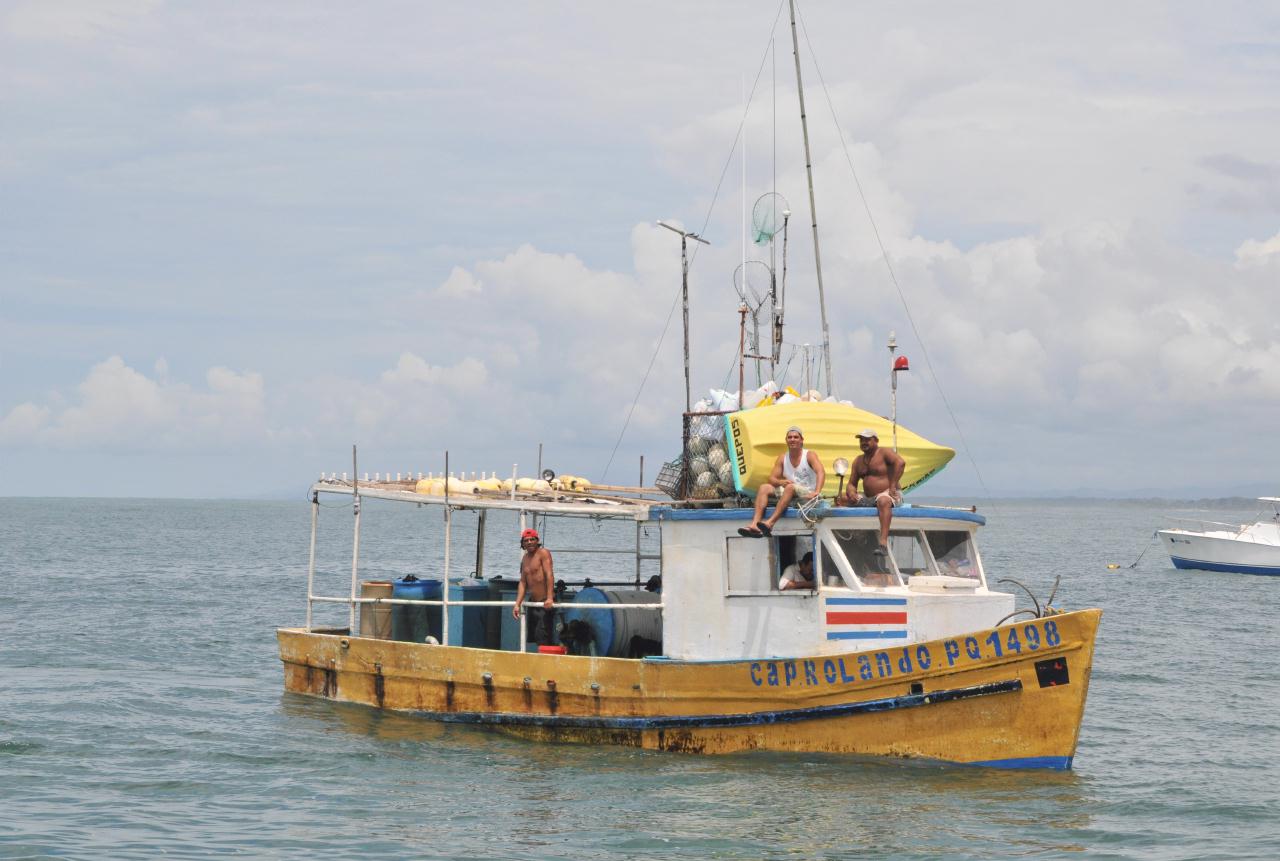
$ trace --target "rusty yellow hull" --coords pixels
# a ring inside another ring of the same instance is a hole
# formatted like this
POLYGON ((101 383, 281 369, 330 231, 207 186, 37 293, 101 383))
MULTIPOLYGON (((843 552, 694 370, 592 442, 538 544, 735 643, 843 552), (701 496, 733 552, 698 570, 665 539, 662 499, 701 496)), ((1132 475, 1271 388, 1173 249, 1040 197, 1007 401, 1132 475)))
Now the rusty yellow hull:
POLYGON ((1086 700, 1100 610, 1090 609, 887 650, 784 660, 691 662, 529 654, 359 638, 344 633, 285 628, 278 631, 286 691, 416 713, 437 720, 495 726, 537 739, 619 744, 650 749, 718 753, 757 749, 913 757, 1005 767, 1070 768, 1086 700))

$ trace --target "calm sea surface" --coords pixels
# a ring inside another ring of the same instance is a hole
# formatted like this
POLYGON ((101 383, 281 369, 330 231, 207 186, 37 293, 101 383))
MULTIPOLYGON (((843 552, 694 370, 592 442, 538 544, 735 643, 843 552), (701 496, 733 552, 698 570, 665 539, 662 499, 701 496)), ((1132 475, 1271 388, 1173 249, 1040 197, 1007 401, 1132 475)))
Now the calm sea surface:
MULTIPOLYGON (((1109 571, 1106 563, 1130 564, 1170 515, 1243 523, 1255 511, 1162 503, 1002 502, 987 507, 981 546, 989 572, 1018 579, 1043 599, 1061 574, 1057 606, 1104 608, 1091 692, 1072 773, 1011 772, 883 760, 764 754, 709 757, 527 742, 484 731, 284 694, 273 629, 303 623, 309 513, 307 502, 0 499, 0 857, 153 858, 253 857, 538 859, 711 858, 1278 858, 1280 850, 1280 578, 1174 570, 1158 545, 1132 570, 1109 571)), ((428 566, 441 528, 439 511, 365 503, 361 576, 396 576, 428 566)), ((350 577, 350 507, 322 510, 321 588, 339 595, 350 577)), ((514 524, 510 543, 486 549, 486 575, 515 571, 514 524)), ((548 543, 582 544, 596 527, 553 525, 548 543)), ((474 568, 474 544, 455 534, 456 576, 474 568)), ((598 557, 561 560, 560 573, 600 575, 598 557)), ((331 609, 317 621, 345 624, 346 609, 331 609)))

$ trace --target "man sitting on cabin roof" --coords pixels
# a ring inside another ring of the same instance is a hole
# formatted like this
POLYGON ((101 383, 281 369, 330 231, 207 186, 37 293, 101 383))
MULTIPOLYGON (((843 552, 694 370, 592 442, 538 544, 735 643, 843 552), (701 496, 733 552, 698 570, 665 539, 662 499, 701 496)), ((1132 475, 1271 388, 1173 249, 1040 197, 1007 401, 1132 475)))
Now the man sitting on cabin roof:
POLYGON ((760 537, 770 535, 773 527, 782 516, 791 500, 797 496, 806 501, 816 498, 820 494, 825 481, 825 472, 822 464, 816 453, 803 449, 803 433, 799 427, 791 426, 785 435, 787 450, 776 461, 768 482, 761 485, 756 496, 753 520, 749 526, 738 529, 739 534, 745 537, 760 537), (778 501, 772 516, 766 520, 762 519, 770 497, 778 492, 778 501))
POLYGON ((902 504, 903 499, 899 483, 905 470, 905 460, 895 451, 879 448, 877 433, 868 427, 857 434, 862 454, 855 459, 845 496, 838 500, 838 504, 863 507, 875 507, 878 512, 880 531, 878 545, 874 552, 877 557, 887 558, 887 543, 892 516, 892 508, 902 504), (861 495, 855 490, 860 479, 864 487, 861 495))

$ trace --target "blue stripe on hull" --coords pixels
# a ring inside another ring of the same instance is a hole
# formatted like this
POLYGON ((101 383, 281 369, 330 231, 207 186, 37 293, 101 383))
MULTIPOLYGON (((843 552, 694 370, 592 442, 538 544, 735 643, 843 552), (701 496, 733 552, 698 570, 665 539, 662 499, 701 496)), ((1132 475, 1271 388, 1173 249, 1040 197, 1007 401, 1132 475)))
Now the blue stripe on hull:
POLYGON ((1264 566, 1253 566, 1241 564, 1211 562, 1186 559, 1170 555, 1171 560, 1176 568, 1183 569, 1191 569, 1276 576, 1280 576, 1280 567, 1264 566))
POLYGON ((908 603, 906 598, 850 598, 830 597, 825 599, 825 603, 829 606, 837 605, 842 606, 904 606, 908 603))
POLYGON ((441 712, 418 710, 414 712, 442 722, 558 728, 644 731, 652 730, 737 727, 792 723, 916 707, 989 695, 1022 691, 1021 679, 981 684, 968 687, 873 700, 814 707, 736 714, 631 716, 608 717, 492 712, 441 712))
POLYGON ((827 632, 827 640, 861 639, 905 639, 909 634, 904 630, 882 630, 880 631, 827 632))
POLYGON ((1072 767, 1073 757, 1042 756, 1044 757, 1036 757, 1016 758, 969 763, 966 765, 1006 769, 1035 769, 1068 770, 1072 767))

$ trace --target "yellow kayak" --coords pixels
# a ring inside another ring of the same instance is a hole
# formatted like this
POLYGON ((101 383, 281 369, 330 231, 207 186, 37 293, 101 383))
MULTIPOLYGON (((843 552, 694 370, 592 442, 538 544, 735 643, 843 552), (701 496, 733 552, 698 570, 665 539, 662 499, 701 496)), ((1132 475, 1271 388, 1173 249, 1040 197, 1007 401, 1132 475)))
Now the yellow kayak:
MULTIPOLYGON (((851 463, 861 453, 855 435, 865 427, 875 430, 882 446, 893 447, 893 427, 888 419, 852 406, 821 402, 794 402, 736 412, 725 416, 728 450, 735 486, 739 492, 754 493, 769 477, 777 457, 786 449, 785 436, 788 426, 799 426, 804 434, 804 447, 818 455, 827 473, 823 496, 835 496, 840 484, 831 467, 834 460, 843 456, 851 463)), ((905 492, 921 484, 944 467, 955 455, 955 450, 934 443, 899 425, 897 429, 898 452, 907 463, 901 486, 905 492)))

